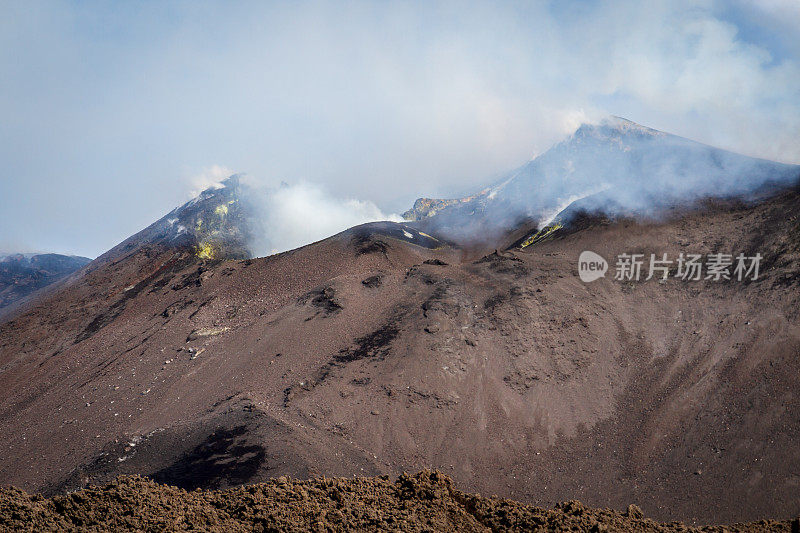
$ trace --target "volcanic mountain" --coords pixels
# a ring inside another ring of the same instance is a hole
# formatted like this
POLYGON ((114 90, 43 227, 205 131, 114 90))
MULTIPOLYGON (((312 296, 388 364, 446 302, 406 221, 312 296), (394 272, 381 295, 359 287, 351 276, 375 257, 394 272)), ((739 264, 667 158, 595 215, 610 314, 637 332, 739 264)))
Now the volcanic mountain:
MULTIPOLYGON (((715 199, 705 190, 683 203, 671 202, 656 219, 636 217, 623 208, 605 212, 573 205, 560 228, 544 232, 536 210, 522 212, 521 223, 467 249, 435 216, 404 224, 381 222, 361 225, 302 248, 264 258, 248 258, 247 243, 252 229, 242 184, 234 178, 178 209, 94 261, 36 305, 28 305, 0 325, 0 482, 49 495, 107 481, 120 474, 143 474, 185 488, 223 488, 289 474, 294 477, 396 474, 434 467, 452 477, 465 490, 496 494, 539 505, 577 498, 592 506, 623 508, 636 502, 648 516, 671 521, 735 522, 800 514, 800 195, 791 167, 752 160, 746 187, 721 190, 715 199), (761 256, 759 276, 682 280, 673 263, 665 278, 613 280, 614 258, 624 253, 676 257, 680 254, 761 256), (589 284, 577 277, 578 256, 587 249, 612 263, 607 276, 589 284)), ((588 171, 590 156, 612 153, 600 176, 611 175, 612 165, 674 156, 649 152, 642 146, 619 147, 617 133, 602 148, 602 126, 581 127, 568 143, 553 148, 572 153, 576 176, 588 171)), ((467 214, 485 227, 494 204, 545 206, 524 186, 526 173, 462 204, 477 206, 467 214)), ((634 128, 632 136, 672 137, 634 128)), ((744 175, 730 174, 731 184, 745 184, 744 175)))
POLYGON ((83 257, 49 253, 45 254, 12 254, 0 257, 0 316, 6 312, 8 307, 27 297, 38 290, 64 278, 89 263, 91 259, 83 257))
POLYGON ((784 164, 743 156, 646 127, 618 117, 610 117, 597 124, 584 124, 569 137, 521 167, 503 176, 495 183, 470 196, 458 199, 419 198, 403 218, 416 222, 426 231, 440 234, 463 244, 478 241, 488 246, 510 230, 528 222, 540 226, 547 225, 561 211, 578 200, 582 210, 641 217, 656 217, 663 209, 685 204, 704 197, 748 196, 760 187, 792 183, 800 173, 800 166, 784 164))

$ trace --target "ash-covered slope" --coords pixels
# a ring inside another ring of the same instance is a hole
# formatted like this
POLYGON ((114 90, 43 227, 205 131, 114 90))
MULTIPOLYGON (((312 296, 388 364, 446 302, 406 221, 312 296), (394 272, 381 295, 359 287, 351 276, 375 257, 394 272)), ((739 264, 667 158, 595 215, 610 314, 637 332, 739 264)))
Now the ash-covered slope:
POLYGON ((123 314, 127 305, 143 291, 152 289, 151 285, 156 280, 166 284, 174 275, 203 261, 213 263, 228 259, 245 258, 250 256, 247 244, 252 225, 252 214, 245 199, 248 194, 235 174, 217 186, 212 187, 97 258, 73 276, 38 292, 35 300, 21 302, 0 315, 0 323, 11 320, 16 317, 42 314, 59 317, 50 325, 62 331, 52 332, 43 331, 30 337, 25 353, 34 347, 44 338, 53 353, 59 353, 71 344, 91 337, 123 314), (60 301, 64 294, 74 295, 72 300, 60 301), (72 341, 60 339, 60 334, 74 337, 72 341))
POLYGON ((639 125, 619 117, 611 117, 597 124, 583 124, 574 134, 489 187, 472 196, 451 200, 418 199, 404 217, 419 224, 422 229, 465 243, 477 240, 489 242, 525 221, 542 227, 572 202, 582 199, 582 208, 612 214, 642 214, 652 217, 665 207, 685 205, 705 197, 744 197, 765 186, 784 186, 800 179, 800 166, 784 164, 743 156, 639 125))
POLYGON ((63 287, 45 303, 0 327, 0 432, 0 483, 53 493, 135 472, 184 487, 222 488, 283 475, 298 477, 392 474, 435 466, 467 489, 545 505, 577 497, 592 506, 622 508, 634 502, 656 518, 726 522, 789 517, 798 514, 800 403, 795 380, 800 371, 800 196, 791 189, 756 204, 720 203, 678 213, 657 223, 587 218, 582 225, 520 250, 474 259, 408 226, 389 223, 367 224, 294 251, 259 259, 219 261, 202 259, 193 245, 182 255, 152 239, 153 235, 169 236, 163 224, 96 262, 80 282, 63 287), (761 253, 762 277, 750 282, 681 281, 622 283, 607 279, 584 285, 575 274, 578 254, 587 248, 610 258, 619 253, 761 253))
POLYGON ((51 284, 64 278, 89 263, 91 259, 83 257, 50 253, 46 254, 13 254, 0 257, 0 316, 4 309, 37 291, 51 284))
MULTIPOLYGON (((4 321, 46 302, 53 292, 61 290, 63 284, 77 285, 77 291, 86 291, 87 297, 80 306, 89 308, 98 303, 114 299, 118 307, 108 316, 116 316, 128 300, 142 289, 143 285, 127 283, 145 272, 155 276, 181 269, 199 260, 216 261, 251 257, 248 245, 254 225, 254 216, 247 200, 249 192, 235 174, 217 186, 208 189, 94 260, 47 254, 32 257, 12 256, 0 260, 0 321, 4 321), (66 280, 65 276, 85 266, 84 270, 66 280), (21 298, 37 290, 35 299, 21 298), (126 288, 121 297, 117 295, 120 285, 126 288), (87 279, 83 278, 85 274, 94 274, 87 279), (3 307, 14 302, 14 306, 3 307)), ((102 327, 108 317, 93 324, 90 329, 102 327)))

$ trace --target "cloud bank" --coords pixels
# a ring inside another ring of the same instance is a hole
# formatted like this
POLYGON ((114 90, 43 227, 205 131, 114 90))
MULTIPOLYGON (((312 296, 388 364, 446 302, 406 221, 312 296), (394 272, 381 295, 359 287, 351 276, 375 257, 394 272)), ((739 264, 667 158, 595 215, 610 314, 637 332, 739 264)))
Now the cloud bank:
POLYGON ((4 165, 0 197, 13 199, 0 211, 0 249, 12 245, 96 256, 184 201, 187 180, 213 164, 291 184, 317 183, 334 197, 367 199, 386 212, 403 212, 417 196, 456 196, 473 191, 542 152, 586 121, 608 113, 743 154, 800 164, 800 49, 797 29, 800 7, 795 1, 655 0, 651 2, 582 0, 573 2, 494 3, 424 2, 415 3, 225 2, 114 3, 50 1, 8 4, 0 21, 0 152, 4 165))

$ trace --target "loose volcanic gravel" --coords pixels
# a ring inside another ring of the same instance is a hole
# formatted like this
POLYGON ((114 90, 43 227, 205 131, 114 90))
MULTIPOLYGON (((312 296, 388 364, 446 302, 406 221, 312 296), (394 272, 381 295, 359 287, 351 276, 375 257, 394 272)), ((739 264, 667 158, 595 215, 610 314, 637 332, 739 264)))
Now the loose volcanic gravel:
POLYGON ((425 470, 415 475, 404 474, 392 482, 387 476, 359 478, 320 478, 301 482, 282 477, 263 483, 218 491, 197 490, 189 492, 136 476, 122 476, 109 485, 90 488, 51 498, 28 494, 14 488, 0 489, 0 529, 18 531, 165 531, 347 531, 351 530, 410 531, 761 531, 797 531, 798 521, 767 521, 731 526, 690 527, 677 522, 664 524, 645 518, 636 506, 631 505, 623 512, 605 509, 590 509, 575 501, 564 502, 553 509, 537 508, 506 499, 464 493, 454 488, 450 479, 437 471, 425 470))

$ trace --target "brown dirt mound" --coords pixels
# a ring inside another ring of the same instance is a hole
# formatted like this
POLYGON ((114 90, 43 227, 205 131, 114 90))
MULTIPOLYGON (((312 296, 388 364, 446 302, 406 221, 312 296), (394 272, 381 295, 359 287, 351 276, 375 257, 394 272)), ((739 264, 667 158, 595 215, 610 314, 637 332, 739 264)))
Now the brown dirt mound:
POLYGON ((624 512, 587 508, 577 501, 564 502, 553 509, 536 508, 510 500, 463 493, 453 487, 450 478, 436 471, 425 470, 413 476, 404 473, 393 483, 387 476, 358 478, 319 478, 301 482, 282 477, 263 483, 220 491, 186 490, 156 483, 140 476, 123 476, 105 487, 92 487, 66 495, 49 498, 29 494, 14 488, 0 490, 0 528, 5 529, 35 531, 83 530, 92 531, 119 530, 288 531, 396 530, 409 531, 501 531, 516 530, 571 531, 795 531, 798 521, 765 521, 728 527, 718 526, 691 528, 677 522, 664 524, 645 518, 637 507, 632 505, 624 512))

